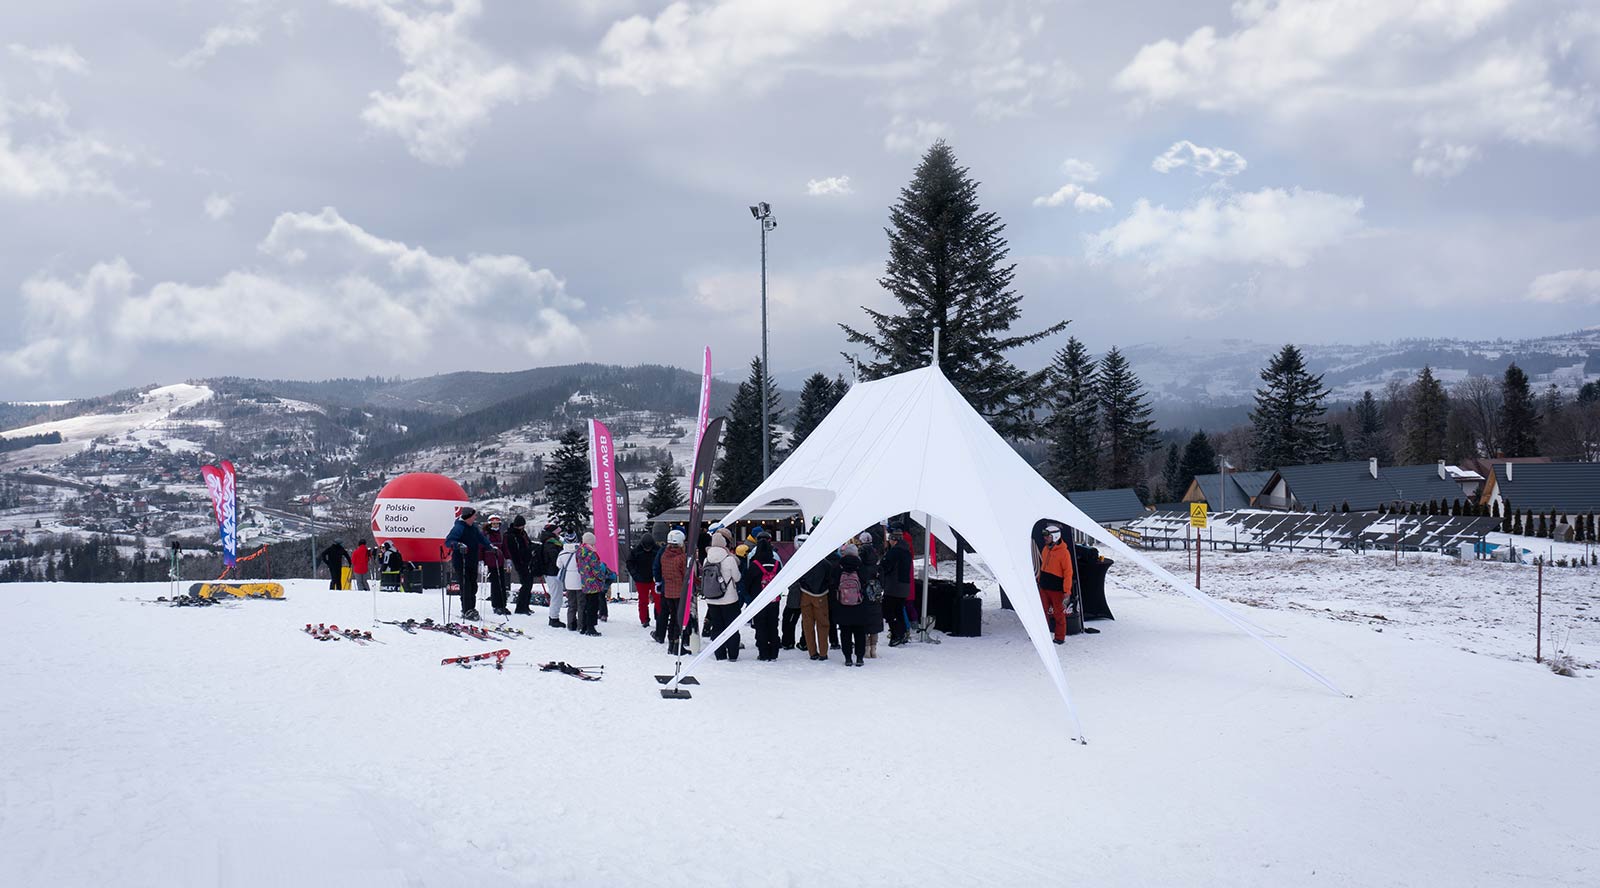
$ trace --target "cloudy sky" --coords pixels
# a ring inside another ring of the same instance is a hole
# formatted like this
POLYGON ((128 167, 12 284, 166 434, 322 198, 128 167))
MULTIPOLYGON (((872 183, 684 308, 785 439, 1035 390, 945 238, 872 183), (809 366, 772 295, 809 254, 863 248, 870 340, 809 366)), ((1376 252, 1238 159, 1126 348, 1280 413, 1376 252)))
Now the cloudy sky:
POLYGON ((1057 0, 637 0, 56 0, 0 10, 0 399, 64 397, 204 375, 312 377, 516 368, 577 360, 690 364, 705 343, 727 367, 758 351, 758 232, 746 205, 767 199, 781 222, 771 241, 773 363, 778 372, 839 365, 837 320, 860 320, 860 304, 880 305, 886 209, 932 139, 947 138, 1007 223, 1029 326, 1065 317, 1092 348, 1189 337, 1319 342, 1557 333, 1600 322, 1600 7, 1583 0, 1057 0))

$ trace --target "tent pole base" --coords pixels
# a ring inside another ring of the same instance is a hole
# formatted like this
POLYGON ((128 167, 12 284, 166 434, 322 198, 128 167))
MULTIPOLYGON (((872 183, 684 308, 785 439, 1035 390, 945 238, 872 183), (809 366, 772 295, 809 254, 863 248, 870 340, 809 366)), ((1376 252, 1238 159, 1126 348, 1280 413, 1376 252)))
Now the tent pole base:
POLYGON ((691 692, 678 688, 663 688, 660 692, 663 699, 691 699, 691 692))
MULTIPOLYGON (((683 678, 679 681, 679 685, 699 685, 700 683, 696 677, 691 675, 683 678)), ((675 675, 656 675, 655 678, 659 684, 665 685, 671 682, 675 675)))
POLYGON ((938 645, 942 643, 939 639, 933 637, 931 629, 926 626, 921 626, 917 628, 918 642, 938 645))

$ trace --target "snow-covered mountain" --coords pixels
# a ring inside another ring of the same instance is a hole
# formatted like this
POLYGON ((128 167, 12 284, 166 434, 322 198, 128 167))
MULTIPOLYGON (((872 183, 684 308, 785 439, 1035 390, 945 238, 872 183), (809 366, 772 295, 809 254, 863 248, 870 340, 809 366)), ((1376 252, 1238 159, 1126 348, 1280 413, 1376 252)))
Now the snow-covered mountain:
MULTIPOLYGON (((1537 389, 1553 382, 1570 393, 1589 380, 1600 379, 1600 326, 1565 334, 1520 340, 1411 339, 1360 345, 1299 343, 1313 372, 1322 373, 1334 400, 1356 400, 1368 389, 1379 395, 1391 378, 1409 383, 1426 364, 1447 384, 1477 374, 1497 376, 1513 361, 1528 373, 1537 389)), ((1248 404, 1260 382, 1258 374, 1282 344, 1238 339, 1220 340, 1183 339, 1175 342, 1143 343, 1122 348, 1154 399, 1217 407, 1248 404)))

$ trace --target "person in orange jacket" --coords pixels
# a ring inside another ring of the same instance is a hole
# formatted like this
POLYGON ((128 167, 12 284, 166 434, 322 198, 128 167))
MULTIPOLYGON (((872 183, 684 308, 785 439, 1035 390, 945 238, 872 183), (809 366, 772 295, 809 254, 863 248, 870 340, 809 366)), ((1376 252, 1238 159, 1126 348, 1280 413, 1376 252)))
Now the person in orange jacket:
POLYGON ((1072 588, 1074 566, 1071 545, 1063 539, 1061 526, 1051 523, 1045 529, 1047 541, 1041 553, 1039 568, 1036 576, 1047 620, 1051 620, 1055 644, 1064 644, 1067 624, 1065 605, 1067 592, 1072 588))

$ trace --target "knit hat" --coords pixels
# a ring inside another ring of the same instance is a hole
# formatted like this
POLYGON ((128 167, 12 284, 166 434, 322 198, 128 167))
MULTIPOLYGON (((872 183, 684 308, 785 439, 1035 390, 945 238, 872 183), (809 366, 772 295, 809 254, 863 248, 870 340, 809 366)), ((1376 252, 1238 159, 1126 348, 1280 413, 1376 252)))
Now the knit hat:
POLYGON ((525 516, 521 514, 517 514, 512 520, 511 525, 518 528, 524 527, 526 524, 525 516))
POLYGON ((841 555, 848 556, 855 556, 859 557, 859 550, 857 546, 853 544, 847 543, 841 548, 841 555))
POLYGON ((595 535, 591 532, 585 532, 582 536, 582 542, 586 545, 592 546, 596 541, 595 535))
POLYGON ((463 507, 460 512, 459 517, 463 520, 471 518, 477 514, 476 510, 471 507, 463 507))
POLYGON ((719 529, 712 533, 712 546, 727 549, 731 547, 732 543, 731 535, 724 529, 719 529))

